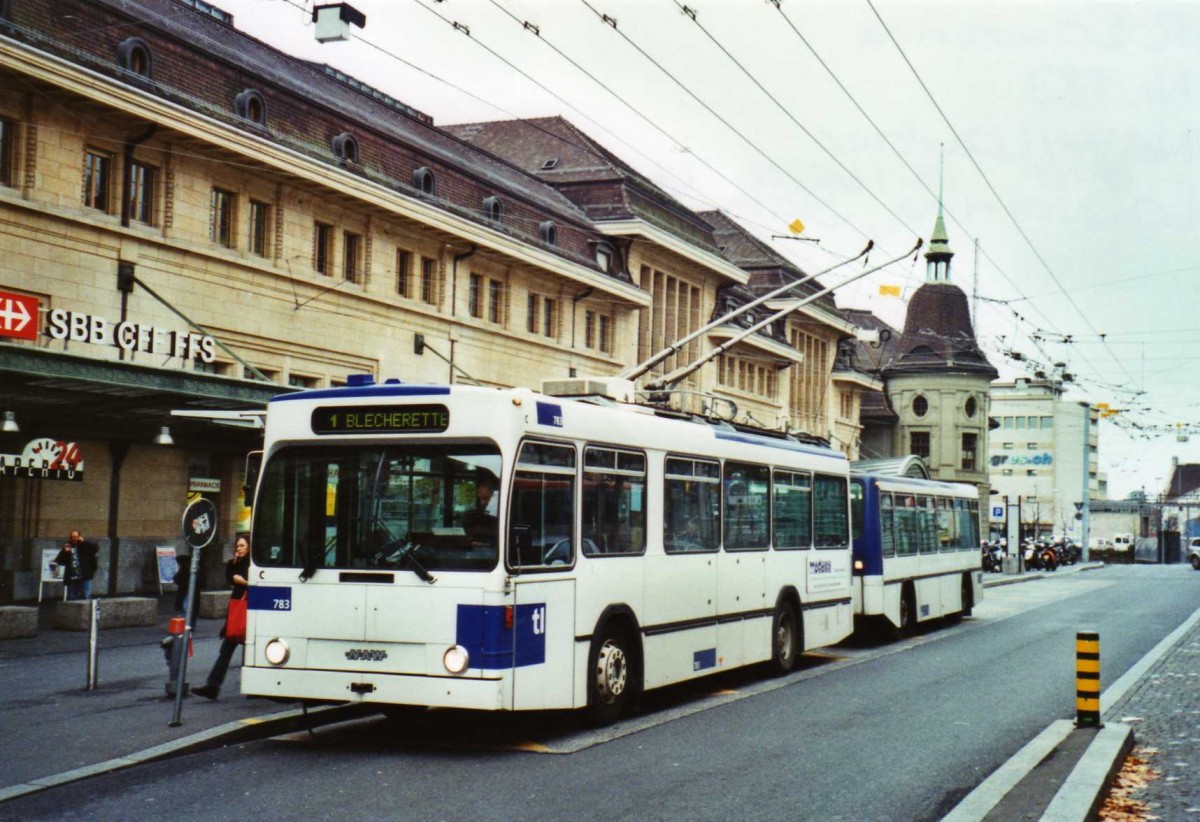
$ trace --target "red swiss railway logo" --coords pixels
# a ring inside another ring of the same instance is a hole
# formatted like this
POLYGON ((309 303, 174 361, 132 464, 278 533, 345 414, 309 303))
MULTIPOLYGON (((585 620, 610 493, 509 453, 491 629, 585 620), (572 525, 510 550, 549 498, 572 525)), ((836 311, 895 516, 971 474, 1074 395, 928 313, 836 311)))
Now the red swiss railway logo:
POLYGON ((39 302, 36 297, 21 295, 0 291, 0 336, 28 340, 37 340, 39 322, 39 302))

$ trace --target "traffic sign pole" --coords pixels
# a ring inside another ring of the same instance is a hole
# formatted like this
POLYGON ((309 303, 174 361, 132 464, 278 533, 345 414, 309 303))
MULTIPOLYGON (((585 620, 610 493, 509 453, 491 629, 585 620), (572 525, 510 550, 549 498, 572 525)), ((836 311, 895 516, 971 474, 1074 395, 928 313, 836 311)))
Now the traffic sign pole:
POLYGON ((169 726, 174 727, 181 725, 182 703, 186 679, 188 655, 186 649, 191 646, 193 630, 196 595, 196 584, 202 549, 210 543, 215 535, 217 526, 217 512, 215 504, 206 498, 201 498, 187 505, 183 515, 183 534, 185 542, 192 548, 192 554, 189 573, 189 584, 185 607, 185 633, 176 639, 183 644, 184 650, 181 654, 181 661, 176 674, 174 711, 169 726))

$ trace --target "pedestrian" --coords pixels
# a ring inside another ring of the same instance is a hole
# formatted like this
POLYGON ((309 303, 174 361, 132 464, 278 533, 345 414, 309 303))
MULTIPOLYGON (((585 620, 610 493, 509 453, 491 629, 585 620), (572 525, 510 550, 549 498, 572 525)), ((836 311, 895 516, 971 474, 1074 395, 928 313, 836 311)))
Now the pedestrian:
POLYGON ((174 608, 177 613, 184 613, 190 582, 190 556, 185 554, 177 557, 177 570, 172 580, 176 586, 174 608))
POLYGON ((97 569, 98 546, 93 542, 84 538, 79 530, 72 530, 68 540, 53 561, 64 569, 63 580, 68 592, 68 600, 90 600, 93 579, 97 569))
POLYGON ((205 685, 193 689, 193 693, 216 701, 218 697, 234 652, 245 640, 245 603, 249 573, 249 542, 246 536, 240 535, 236 538, 234 556, 226 563, 225 572, 226 578, 232 589, 226 623, 221 632, 222 641, 218 656, 205 685))

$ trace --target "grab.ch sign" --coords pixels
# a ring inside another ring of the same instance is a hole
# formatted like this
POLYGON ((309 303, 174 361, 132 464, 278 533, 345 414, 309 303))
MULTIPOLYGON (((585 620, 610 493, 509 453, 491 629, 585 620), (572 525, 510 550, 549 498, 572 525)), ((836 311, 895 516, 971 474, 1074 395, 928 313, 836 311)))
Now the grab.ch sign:
POLYGON ((0 337, 28 340, 36 340, 38 336, 39 316, 39 300, 35 297, 0 291, 0 337))

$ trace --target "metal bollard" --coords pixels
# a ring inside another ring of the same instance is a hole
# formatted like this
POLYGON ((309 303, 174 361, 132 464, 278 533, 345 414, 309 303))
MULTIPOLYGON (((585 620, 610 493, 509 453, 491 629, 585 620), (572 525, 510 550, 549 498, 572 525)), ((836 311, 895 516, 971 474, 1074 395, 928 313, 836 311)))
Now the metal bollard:
POLYGON ((1100 705, 1100 650, 1099 633, 1081 631, 1076 634, 1076 696, 1077 712, 1076 727, 1102 727, 1100 705))
POLYGON ((98 641, 100 610, 98 600, 92 599, 90 603, 90 616, 86 690, 96 690, 98 681, 98 641))
MULTIPOLYGON (((185 639, 186 627, 186 620, 182 617, 174 617, 169 621, 168 636, 163 639, 162 644, 168 669, 168 676, 165 686, 165 692, 168 697, 173 697, 176 691, 180 670, 183 664, 184 656, 190 651, 189 642, 185 639)), ((189 684, 185 680, 182 686, 185 697, 189 692, 189 684)))

